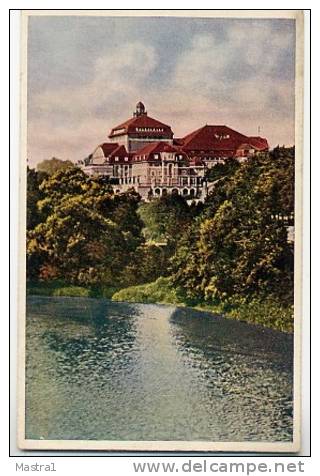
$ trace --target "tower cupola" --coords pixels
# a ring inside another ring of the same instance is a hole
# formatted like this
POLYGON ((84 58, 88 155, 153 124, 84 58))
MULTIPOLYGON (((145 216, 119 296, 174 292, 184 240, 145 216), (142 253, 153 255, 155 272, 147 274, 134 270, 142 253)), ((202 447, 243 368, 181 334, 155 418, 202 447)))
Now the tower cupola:
POLYGON ((136 106, 136 110, 133 114, 134 117, 138 117, 140 116, 147 115, 147 110, 146 112, 144 104, 140 101, 139 101, 136 106))

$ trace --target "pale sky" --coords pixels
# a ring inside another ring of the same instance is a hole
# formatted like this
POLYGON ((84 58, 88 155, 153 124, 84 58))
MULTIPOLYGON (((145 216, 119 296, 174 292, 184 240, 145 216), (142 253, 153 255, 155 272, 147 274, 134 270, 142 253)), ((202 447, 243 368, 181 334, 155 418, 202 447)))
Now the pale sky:
POLYGON ((271 146, 294 144, 294 107, 295 27, 294 20, 280 19, 205 19, 150 17, 130 18, 124 17, 34 16, 29 19, 28 56, 28 158, 31 165, 54 156, 75 161, 89 155, 99 143, 108 141, 108 134, 111 128, 131 117, 136 103, 141 100, 145 105, 149 115, 171 126, 176 138, 180 137, 206 124, 225 124, 247 135, 258 135, 258 125, 261 135, 267 138, 271 146))

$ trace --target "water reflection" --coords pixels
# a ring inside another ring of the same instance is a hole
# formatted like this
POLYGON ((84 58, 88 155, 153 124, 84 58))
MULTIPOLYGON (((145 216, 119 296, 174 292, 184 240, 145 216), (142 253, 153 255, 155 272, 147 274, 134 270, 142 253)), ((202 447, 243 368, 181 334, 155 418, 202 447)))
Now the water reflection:
MULTIPOLYGON (((241 401, 239 416, 241 422, 252 427, 252 410, 254 410, 255 420, 253 427, 260 425, 259 433, 270 433, 270 428, 274 430, 275 438, 279 438, 279 428, 282 432, 280 439, 292 439, 293 387, 293 340, 292 336, 253 326, 217 317, 213 319, 211 314, 196 311, 191 314, 185 309, 176 309, 171 317, 172 331, 176 344, 182 354, 185 365, 196 369, 199 377, 205 384, 212 397, 210 401, 214 403, 217 397, 221 399, 221 412, 224 416, 232 412, 234 417, 241 401)), ((229 428, 235 439, 239 440, 239 427, 229 428)), ((241 439, 256 439, 251 431, 241 439)), ((230 422, 230 418, 223 418, 223 426, 230 422)))
POLYGON ((40 439, 159 440, 263 441, 289 441, 292 437, 292 337, 284 334, 261 329, 241 323, 213 317, 209 314, 166 306, 118 303, 103 300, 76 298, 47 298, 29 297, 27 311, 26 428, 28 438, 40 439))
MULTIPOLYGON (((110 301, 84 299, 79 302, 72 300, 64 300, 54 299, 42 306, 40 315, 45 314, 47 319, 52 319, 50 329, 44 331, 40 336, 43 346, 55 354, 56 364, 56 373, 60 376, 66 375, 68 380, 81 384, 78 373, 89 373, 96 378, 106 377, 105 371, 115 367, 115 362, 118 371, 123 368, 128 368, 132 359, 132 350, 136 332, 134 322, 135 312, 130 305, 124 306, 120 309, 110 301)), ((40 308, 31 304, 27 311, 36 319, 40 308)))

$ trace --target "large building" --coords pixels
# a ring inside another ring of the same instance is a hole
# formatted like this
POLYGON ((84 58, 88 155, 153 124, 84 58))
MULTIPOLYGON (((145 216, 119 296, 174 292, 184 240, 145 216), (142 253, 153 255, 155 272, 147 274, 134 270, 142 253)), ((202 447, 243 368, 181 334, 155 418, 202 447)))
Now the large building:
POLYGON ((121 192, 133 188, 145 199, 170 193, 175 194, 180 194, 193 199, 203 199, 209 190, 205 177, 207 169, 224 162, 228 158, 235 158, 240 161, 246 160, 250 156, 258 152, 268 150, 268 143, 265 138, 257 137, 248 137, 224 125, 206 125, 182 138, 175 138, 170 126, 148 116, 143 103, 139 101, 132 118, 113 128, 108 136, 109 141, 98 146, 88 158, 81 162, 82 169, 89 175, 102 175, 108 177, 114 188, 115 192, 121 192))

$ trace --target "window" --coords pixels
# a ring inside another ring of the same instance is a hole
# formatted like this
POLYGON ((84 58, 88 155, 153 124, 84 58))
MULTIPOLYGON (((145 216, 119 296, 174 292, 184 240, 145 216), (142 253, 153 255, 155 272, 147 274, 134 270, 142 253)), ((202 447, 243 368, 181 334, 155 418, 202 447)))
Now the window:
POLYGON ((119 161, 119 157, 115 157, 115 161, 118 162, 119 161))
POLYGON ((128 161, 128 157, 125 157, 124 160, 127 161, 128 161))
POLYGON ((228 134, 219 134, 215 133, 214 136, 216 139, 220 140, 229 139, 230 137, 230 135, 228 134))

